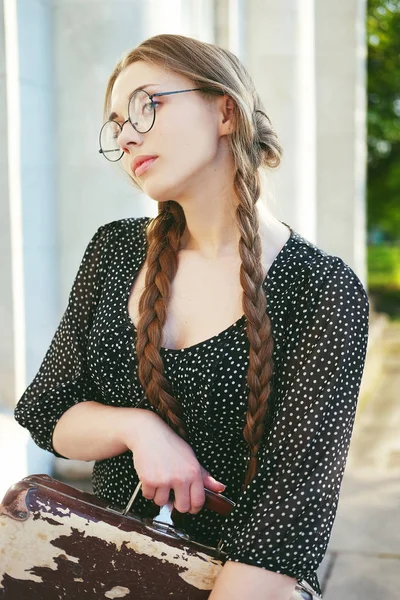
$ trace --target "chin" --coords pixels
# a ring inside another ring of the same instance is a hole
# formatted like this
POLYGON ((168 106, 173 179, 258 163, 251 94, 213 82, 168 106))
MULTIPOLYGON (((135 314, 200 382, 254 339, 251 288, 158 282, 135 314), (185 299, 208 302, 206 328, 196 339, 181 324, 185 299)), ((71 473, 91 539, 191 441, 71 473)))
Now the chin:
POLYGON ((152 199, 158 202, 166 202, 170 200, 174 200, 179 194, 182 189, 182 182, 169 182, 162 178, 156 176, 152 182, 151 180, 144 182, 142 188, 143 192, 152 199))

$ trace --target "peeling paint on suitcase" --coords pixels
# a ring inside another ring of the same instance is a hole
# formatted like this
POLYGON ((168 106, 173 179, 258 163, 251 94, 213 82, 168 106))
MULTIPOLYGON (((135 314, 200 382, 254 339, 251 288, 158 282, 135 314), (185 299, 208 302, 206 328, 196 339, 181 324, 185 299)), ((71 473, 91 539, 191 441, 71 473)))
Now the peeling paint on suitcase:
POLYGON ((0 508, 0 561, 2 577, 0 581, 0 598, 21 599, 25 597, 35 599, 75 598, 96 599, 102 598, 149 599, 165 597, 177 599, 203 599, 208 597, 223 562, 215 556, 210 556, 211 548, 154 531, 141 519, 128 515, 124 516, 93 495, 82 492, 45 476, 29 476, 9 489, 0 508))
MULTIPOLYGON (((119 507, 113 507, 95 496, 57 481, 46 475, 32 475, 23 479, 8 490, 0 507, 0 600, 11 600, 91 600, 123 598, 127 600, 204 600, 209 597, 216 578, 226 559, 223 552, 188 539, 184 533, 167 526, 163 533, 151 518, 140 518, 132 513, 124 515, 119 507)), ((297 587, 290 600, 319 600, 303 581, 297 587)), ((229 500, 216 497, 220 512, 230 511, 229 500)))

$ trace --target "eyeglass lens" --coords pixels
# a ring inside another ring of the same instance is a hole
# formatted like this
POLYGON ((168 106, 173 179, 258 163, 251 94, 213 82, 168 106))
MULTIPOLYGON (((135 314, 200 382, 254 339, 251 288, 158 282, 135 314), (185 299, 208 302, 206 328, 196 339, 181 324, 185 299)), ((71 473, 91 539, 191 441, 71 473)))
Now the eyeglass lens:
MULTIPOLYGON (((147 92, 143 90, 137 90, 131 97, 129 102, 128 111, 129 120, 138 132, 145 133, 150 130, 154 123, 155 117, 155 112, 154 105, 147 92)), ((107 159, 111 161, 117 161, 122 157, 123 151, 119 145, 118 138, 122 130, 121 125, 115 121, 107 121, 103 126, 100 133, 100 145, 102 152, 107 159)))

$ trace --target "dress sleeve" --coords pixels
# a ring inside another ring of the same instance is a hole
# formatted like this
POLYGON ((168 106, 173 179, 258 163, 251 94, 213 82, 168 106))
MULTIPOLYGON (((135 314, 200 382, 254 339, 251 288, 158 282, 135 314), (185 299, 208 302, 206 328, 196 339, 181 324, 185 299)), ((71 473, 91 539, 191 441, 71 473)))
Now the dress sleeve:
POLYGON ((93 315, 100 293, 102 273, 106 267, 105 252, 110 224, 99 228, 89 243, 85 252, 73 284, 66 309, 37 374, 18 402, 14 412, 15 419, 22 426, 28 429, 33 439, 38 446, 59 456, 52 444, 52 437, 55 426, 63 413, 76 403, 87 400, 101 401, 99 392, 89 375, 86 362, 86 348, 93 315))
POLYGON ((222 535, 223 549, 231 560, 261 567, 296 578, 317 581, 311 576, 321 563, 326 551, 335 517, 341 484, 347 458, 366 353, 369 322, 369 301, 361 282, 349 266, 336 256, 337 261, 322 282, 315 277, 313 282, 300 290, 288 324, 288 335, 276 391, 276 409, 262 449, 259 470, 247 489, 241 494, 234 508, 223 524, 222 535))

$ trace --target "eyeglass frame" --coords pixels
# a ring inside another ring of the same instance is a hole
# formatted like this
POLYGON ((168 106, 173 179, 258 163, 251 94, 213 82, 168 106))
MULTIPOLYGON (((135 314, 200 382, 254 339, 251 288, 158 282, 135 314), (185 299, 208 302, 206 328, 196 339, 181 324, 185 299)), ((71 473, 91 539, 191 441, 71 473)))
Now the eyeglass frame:
MULTIPOLYGON (((121 124, 116 121, 112 119, 107 120, 102 126, 100 130, 99 139, 99 147, 100 145, 99 153, 103 154, 104 157, 111 162, 117 162, 123 157, 124 152, 121 148, 121 156, 116 160, 111 160, 106 156, 106 152, 111 152, 106 150, 107 151, 102 150, 101 145, 101 135, 104 127, 110 122, 115 123, 120 127, 120 133, 122 133, 123 127, 128 121, 138 133, 147 133, 151 130, 154 125, 156 116, 156 111, 153 105, 153 120, 151 125, 149 129, 144 132, 139 131, 129 117, 121 124)), ((129 97, 128 102, 128 116, 129 114, 129 106, 132 98, 137 92, 141 91, 148 95, 152 103, 153 97, 160 96, 169 95, 186 92, 195 91, 203 91, 203 88, 194 88, 182 90, 178 90, 166 92, 161 92, 150 94, 145 90, 141 88, 139 88, 132 93, 129 97)))

